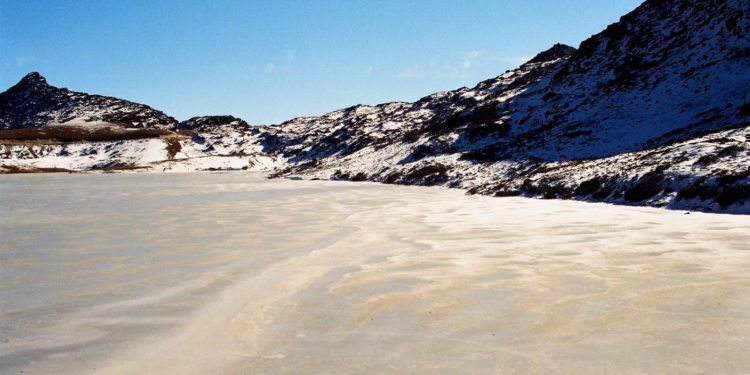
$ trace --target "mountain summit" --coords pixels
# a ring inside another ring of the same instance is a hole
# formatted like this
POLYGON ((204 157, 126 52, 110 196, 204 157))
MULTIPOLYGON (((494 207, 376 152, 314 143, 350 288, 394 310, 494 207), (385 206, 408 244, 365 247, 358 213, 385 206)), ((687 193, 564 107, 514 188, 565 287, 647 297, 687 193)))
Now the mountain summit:
POLYGON ((47 81, 40 73, 36 72, 30 72, 19 81, 19 83, 13 87, 18 87, 18 89, 29 88, 42 88, 48 86, 47 81))
POLYGON ((557 43, 551 48, 536 55, 534 58, 527 62, 532 64, 537 63, 542 63, 554 61, 560 59, 567 58, 573 55, 577 51, 576 48, 563 44, 557 43))

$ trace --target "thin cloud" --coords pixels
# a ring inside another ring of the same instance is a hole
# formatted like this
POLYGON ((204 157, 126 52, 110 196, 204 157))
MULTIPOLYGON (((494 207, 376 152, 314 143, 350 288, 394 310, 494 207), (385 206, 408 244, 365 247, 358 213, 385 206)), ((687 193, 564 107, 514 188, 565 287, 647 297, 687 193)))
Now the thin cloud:
POLYGON ((268 62, 265 66, 265 72, 268 74, 272 74, 278 71, 284 74, 289 74, 294 73, 295 69, 293 62, 295 58, 295 51, 292 49, 286 49, 283 54, 283 58, 274 59, 276 62, 268 62))
POLYGON ((469 52, 464 53, 464 57, 461 65, 465 69, 469 69, 476 65, 484 55, 486 51, 480 50, 467 51, 469 52))
POLYGON ((470 78, 474 73, 474 69, 477 65, 479 59, 483 55, 483 51, 470 51, 463 54, 460 59, 455 59, 452 61, 439 61, 434 58, 430 58, 427 64, 415 64, 402 68, 399 77, 409 79, 429 78, 436 79, 458 79, 470 78))
POLYGON ((515 66, 519 66, 532 59, 534 56, 514 56, 508 57, 498 56, 493 58, 492 56, 491 61, 499 62, 515 66))
POLYGON ((469 50, 454 58, 446 61, 439 61, 432 57, 427 64, 414 64, 403 67, 399 73, 399 77, 409 79, 429 78, 436 79, 453 79, 486 78, 509 67, 514 68, 528 61, 532 57, 526 56, 506 56, 499 54, 489 52, 485 50, 469 50))
POLYGON ((419 65, 411 65, 413 66, 408 66, 403 68, 400 73, 399 76, 402 78, 418 78, 422 77, 426 74, 425 73, 419 65))
POLYGON ((16 62, 17 66, 22 67, 26 66, 33 63, 37 60, 35 56, 29 55, 21 55, 16 58, 16 62))
POLYGON ((295 51, 292 49, 288 49, 285 51, 285 55, 283 63, 282 72, 286 74, 290 74, 294 72, 295 70, 293 63, 293 62, 295 58, 295 51))
POLYGON ((373 65, 368 65, 367 69, 366 70, 366 76, 369 77, 373 75, 374 69, 373 65))

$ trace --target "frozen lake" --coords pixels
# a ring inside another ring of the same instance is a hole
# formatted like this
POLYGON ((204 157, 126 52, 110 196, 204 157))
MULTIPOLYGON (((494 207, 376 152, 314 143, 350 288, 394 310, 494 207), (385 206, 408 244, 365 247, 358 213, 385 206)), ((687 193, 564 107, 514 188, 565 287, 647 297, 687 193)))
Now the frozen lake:
POLYGON ((649 372, 750 373, 750 216, 700 214, 576 202, 466 196, 459 190, 338 182, 266 180, 256 174, 0 175, 0 373, 372 373, 395 372, 417 373, 560 372, 566 373, 649 372))

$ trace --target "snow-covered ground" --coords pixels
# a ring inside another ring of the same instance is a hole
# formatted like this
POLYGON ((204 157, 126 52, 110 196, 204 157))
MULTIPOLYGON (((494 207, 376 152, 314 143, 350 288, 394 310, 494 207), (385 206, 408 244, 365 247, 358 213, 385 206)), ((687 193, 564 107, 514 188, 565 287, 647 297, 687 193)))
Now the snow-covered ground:
POLYGON ((715 215, 575 202, 468 196, 457 190, 346 182, 267 180, 262 175, 242 173, 131 174, 15 175, 0 178, 0 234, 0 372, 5 373, 341 373, 507 373, 748 373, 750 340, 750 253, 750 216, 715 215))
POLYGON ((215 136, 209 133, 203 134, 205 138, 194 138, 177 135, 156 138, 102 142, 74 142, 66 143, 39 141, 10 142, 5 144, 0 143, 0 172, 21 170, 32 171, 44 168, 56 168, 73 171, 128 171, 151 172, 185 172, 211 170, 233 170, 270 171, 280 164, 274 156, 262 153, 260 146, 250 143, 233 144, 230 140, 234 137, 242 138, 230 133, 215 136))

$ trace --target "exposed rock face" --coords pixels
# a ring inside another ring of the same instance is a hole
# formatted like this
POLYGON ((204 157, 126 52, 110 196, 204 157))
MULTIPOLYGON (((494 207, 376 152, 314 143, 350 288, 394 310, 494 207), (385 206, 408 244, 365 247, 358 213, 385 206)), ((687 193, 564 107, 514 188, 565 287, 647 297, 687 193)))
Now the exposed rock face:
POLYGON ((538 54, 532 59, 527 63, 540 63, 551 62, 557 60, 571 57, 577 50, 573 47, 558 43, 548 50, 538 54))
POLYGON ((198 131, 207 131, 225 126, 236 127, 242 127, 247 128, 251 126, 248 123, 241 119, 227 115, 222 115, 218 116, 204 116, 194 117, 184 121, 180 122, 177 126, 178 129, 184 129, 198 131))
POLYGON ((0 94, 0 129, 15 129, 37 127, 74 121, 78 123, 95 122, 107 122, 130 127, 172 128, 177 122, 175 119, 148 106, 110 97, 74 92, 64 88, 59 88, 49 85, 44 77, 33 71, 27 75, 17 84, 6 91, 0 94))

